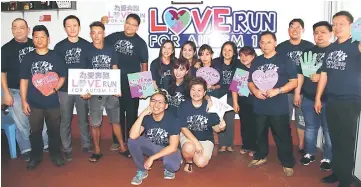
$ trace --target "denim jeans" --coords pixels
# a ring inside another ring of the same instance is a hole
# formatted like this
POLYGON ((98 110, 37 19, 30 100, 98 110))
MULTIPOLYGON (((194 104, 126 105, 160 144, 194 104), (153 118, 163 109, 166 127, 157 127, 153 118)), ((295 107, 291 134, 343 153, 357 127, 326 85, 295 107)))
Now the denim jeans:
POLYGON ((314 101, 309 99, 306 97, 304 97, 302 103, 302 107, 305 123, 306 123, 305 128, 305 149, 306 153, 308 153, 314 156, 316 155, 316 148, 318 132, 320 127, 322 127, 325 143, 323 149, 323 159, 329 159, 331 162, 332 156, 332 146, 328 129, 328 125, 326 119, 326 105, 327 104, 323 103, 322 104, 321 114, 319 115, 315 112, 314 107, 314 101))
MULTIPOLYGON (((21 154, 31 151, 31 146, 29 138, 30 132, 30 126, 28 117, 24 114, 22 110, 22 106, 20 94, 20 90, 18 89, 10 89, 10 93, 11 93, 14 99, 14 103, 12 107, 9 107, 9 113, 14 120, 16 127, 16 138, 21 154)), ((42 133, 44 148, 48 148, 48 139, 47 130, 45 122, 44 123, 44 127, 42 133)))

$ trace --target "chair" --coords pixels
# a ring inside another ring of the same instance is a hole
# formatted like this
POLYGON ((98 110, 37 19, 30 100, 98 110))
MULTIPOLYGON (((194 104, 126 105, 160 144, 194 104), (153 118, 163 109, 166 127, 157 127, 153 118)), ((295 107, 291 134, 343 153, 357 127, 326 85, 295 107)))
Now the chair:
POLYGON ((16 141, 16 127, 14 121, 10 115, 4 115, 2 111, 1 112, 1 129, 4 130, 8 140, 9 147, 11 159, 13 159, 17 158, 16 141))

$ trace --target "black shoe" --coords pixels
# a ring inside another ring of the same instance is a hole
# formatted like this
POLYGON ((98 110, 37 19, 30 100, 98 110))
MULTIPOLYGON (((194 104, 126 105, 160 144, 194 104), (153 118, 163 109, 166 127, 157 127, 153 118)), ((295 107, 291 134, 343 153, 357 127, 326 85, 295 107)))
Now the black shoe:
POLYGON ((334 183, 338 181, 338 179, 336 175, 334 174, 332 174, 328 176, 321 179, 323 180, 320 180, 324 183, 334 183))
POLYGON ((321 159, 320 169, 324 171, 329 171, 331 168, 331 161, 327 159, 323 159, 322 161, 321 159))
POLYGON ((30 170, 32 170, 36 168, 40 163, 40 161, 32 160, 30 160, 27 165, 27 169, 30 170))
POLYGON ((65 160, 69 162, 70 161, 72 161, 72 152, 64 152, 64 156, 65 160))
POLYGON ((309 154, 305 154, 300 161, 301 164, 306 166, 310 164, 310 163, 315 161, 315 156, 309 154))
POLYGON ((52 157, 52 161, 56 166, 60 167, 64 165, 65 163, 63 159, 59 157, 54 157, 53 159, 52 157))

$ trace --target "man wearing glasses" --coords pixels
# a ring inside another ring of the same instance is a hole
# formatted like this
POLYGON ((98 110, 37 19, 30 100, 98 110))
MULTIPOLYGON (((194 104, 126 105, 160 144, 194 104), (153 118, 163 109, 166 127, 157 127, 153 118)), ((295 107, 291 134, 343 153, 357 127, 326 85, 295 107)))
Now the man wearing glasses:
MULTIPOLYGON (((132 73, 148 70, 148 51, 146 42, 136 33, 138 31, 140 23, 140 17, 136 14, 129 14, 126 19, 124 26, 124 31, 120 32, 116 32, 109 35, 105 38, 105 42, 113 46, 118 55, 118 59, 117 64, 119 69, 121 69, 121 85, 122 97, 120 97, 120 123, 121 123, 125 133, 128 133, 137 118, 139 103, 139 98, 132 98, 130 91, 127 74, 132 73)), ((121 154, 125 156, 129 156, 130 155, 128 151, 125 152, 126 148, 122 145, 117 142, 113 134, 113 139, 114 143, 111 148, 113 150, 121 149, 121 154)), ((108 21, 107 17, 103 17, 101 22, 105 23, 108 21)))

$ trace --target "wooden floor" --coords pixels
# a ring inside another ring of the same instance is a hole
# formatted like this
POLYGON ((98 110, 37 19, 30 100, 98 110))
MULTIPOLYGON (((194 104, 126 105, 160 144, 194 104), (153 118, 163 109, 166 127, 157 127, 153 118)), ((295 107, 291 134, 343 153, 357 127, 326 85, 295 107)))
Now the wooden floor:
MULTIPOLYGON (((45 153, 44 160, 34 171, 26 171, 26 162, 20 159, 10 160, 7 141, 2 132, 1 187, 123 187, 132 186, 130 182, 135 173, 135 166, 131 159, 126 158, 114 152, 107 150, 111 144, 110 135, 110 124, 104 124, 101 145, 104 156, 98 163, 89 163, 88 158, 90 154, 81 152, 76 123, 77 122, 73 121, 74 136, 73 143, 73 161, 60 168, 58 168, 51 163, 48 153, 45 153)), ((176 187, 180 186, 185 187, 289 187, 333 187, 337 184, 327 185, 320 182, 321 178, 330 174, 330 172, 320 171, 319 166, 320 157, 313 163, 308 166, 303 166, 299 164, 300 155, 296 152, 297 148, 295 146, 295 155, 297 163, 294 169, 296 173, 291 177, 285 177, 277 158, 275 146, 271 145, 269 158, 269 162, 263 166, 258 168, 247 168, 247 164, 252 159, 248 156, 238 154, 239 146, 235 146, 236 152, 218 154, 215 152, 208 166, 202 169, 194 168, 194 174, 186 174, 182 169, 177 173, 175 180, 167 180, 163 179, 163 167, 161 162, 155 162, 148 176, 140 186, 147 187, 176 187)), ((238 140, 234 142, 237 144, 238 140)))

